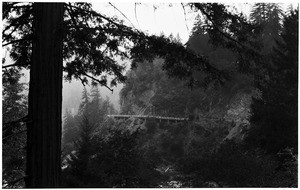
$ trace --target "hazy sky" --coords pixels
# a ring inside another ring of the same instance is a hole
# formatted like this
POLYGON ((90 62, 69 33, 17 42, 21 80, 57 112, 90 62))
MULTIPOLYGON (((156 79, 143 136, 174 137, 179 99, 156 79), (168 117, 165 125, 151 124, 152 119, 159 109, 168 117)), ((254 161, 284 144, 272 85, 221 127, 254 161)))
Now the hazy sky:
POLYGON ((132 23, 135 28, 146 32, 150 34, 155 34, 159 35, 161 32, 168 36, 172 34, 176 36, 178 33, 181 39, 184 44, 188 39, 193 25, 194 19, 197 13, 188 10, 189 8, 185 6, 186 15, 185 17, 183 6, 179 3, 174 3, 170 4, 166 3, 155 3, 157 4, 143 3, 136 4, 134 3, 112 3, 112 5, 105 3, 93 3, 94 8, 100 12, 105 14, 109 16, 113 16, 115 15, 124 20, 127 25, 132 26, 132 23), (126 18, 120 13, 121 11, 126 17, 126 18), (115 6, 116 8, 112 7, 115 6))

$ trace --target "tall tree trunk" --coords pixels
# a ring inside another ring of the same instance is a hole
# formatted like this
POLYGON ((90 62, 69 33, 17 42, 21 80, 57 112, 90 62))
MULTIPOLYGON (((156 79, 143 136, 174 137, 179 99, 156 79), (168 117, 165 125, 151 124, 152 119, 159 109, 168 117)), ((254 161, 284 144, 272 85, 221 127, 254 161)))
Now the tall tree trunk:
POLYGON ((62 68, 63 64, 62 51, 62 45, 63 3, 34 3, 34 21, 33 26, 34 37, 32 51, 32 61, 30 71, 29 102, 27 129, 27 152, 26 187, 59 187, 61 164, 60 160, 61 152, 61 115, 62 93, 62 68))

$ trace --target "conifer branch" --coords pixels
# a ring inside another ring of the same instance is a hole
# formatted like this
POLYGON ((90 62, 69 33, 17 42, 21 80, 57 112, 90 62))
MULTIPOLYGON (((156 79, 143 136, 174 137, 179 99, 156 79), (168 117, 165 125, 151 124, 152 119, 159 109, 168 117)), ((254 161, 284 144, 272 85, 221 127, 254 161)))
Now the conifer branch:
MULTIPOLYGON (((75 20, 72 14, 73 13, 74 14, 72 10, 72 7, 70 7, 66 6, 66 9, 70 16, 73 23, 75 27, 78 32, 80 31, 78 25, 77 25, 75 20)), ((71 6, 70 2, 69 5, 71 6)))
POLYGON ((189 34, 189 29, 187 25, 186 13, 183 3, 181 3, 182 9, 183 7, 185 21, 186 29, 187 27, 187 31, 189 34))
POLYGON ((121 14, 122 14, 122 16, 126 18, 130 23, 133 27, 133 28, 137 29, 136 28, 133 24, 123 12, 122 12, 115 6, 110 2, 108 3, 114 8, 121 14))
POLYGON ((25 176, 21 177, 12 181, 8 182, 9 185, 13 188, 14 185, 18 182, 22 180, 26 180, 24 179, 28 176, 25 176))
POLYGON ((24 130, 22 130, 7 136, 3 137, 2 139, 3 141, 6 140, 6 139, 14 136, 25 132, 28 130, 26 129, 24 130))
POLYGON ((140 27, 139 22, 137 18, 137 3, 135 3, 135 18, 139 27, 140 27))
POLYGON ((16 31, 18 27, 16 25, 15 27, 7 36, 6 34, 6 39, 5 37, 2 41, 3 44, 6 40, 7 41, 8 38, 12 36, 12 34, 16 31))
POLYGON ((219 28, 217 25, 210 16, 204 9, 203 7, 199 5, 199 6, 196 7, 206 16, 206 17, 213 25, 216 30, 223 36, 228 39, 238 44, 243 47, 247 47, 246 46, 237 40, 229 36, 221 30, 219 28))
MULTIPOLYGON (((79 76, 78 77, 79 79, 84 87, 85 87, 85 83, 83 79, 79 76)), ((88 83, 87 85, 89 86, 88 83)))
POLYGON ((4 47, 8 45, 20 42, 24 41, 29 40, 32 38, 30 37, 25 37, 27 38, 22 38, 17 40, 13 40, 7 43, 3 44, 2 43, 2 47, 4 47))
POLYGON ((28 64, 24 64, 26 63, 22 64, 11 64, 2 66, 2 69, 5 69, 9 67, 23 66, 28 66, 28 64))
MULTIPOLYGON (((28 20, 33 20, 29 18, 30 16, 31 10, 26 10, 26 12, 19 17, 18 18, 14 18, 10 24, 3 29, 2 34, 4 36, 6 31, 10 29, 10 28, 15 26, 17 28, 18 26, 28 24, 28 20), (28 19, 25 23, 24 20, 25 18, 25 20, 28 19)), ((33 6, 26 6, 30 8, 31 7, 33 6)))
POLYGON ((32 7, 32 5, 21 5, 19 6, 10 6, 9 9, 14 9, 25 8, 32 7))
POLYGON ((78 10, 86 12, 95 15, 93 16, 97 16, 104 19, 109 22, 114 24, 115 25, 120 28, 125 27, 119 24, 107 17, 103 15, 96 12, 97 11, 90 10, 86 10, 72 5, 66 4, 64 5, 71 7, 72 7, 78 10))
MULTIPOLYGON (((10 121, 10 122, 3 123, 3 125, 8 125, 22 122, 26 122, 28 118, 28 115, 27 115, 23 117, 14 121, 10 121)), ((6 130, 11 127, 6 127, 8 128, 4 128, 4 130, 6 130)))
POLYGON ((88 75, 88 74, 83 72, 82 75, 83 75, 91 79, 96 81, 101 85, 105 87, 111 91, 112 93, 113 91, 113 89, 106 85, 106 83, 100 80, 95 78, 92 76, 88 75))
MULTIPOLYGON (((81 32, 78 25, 77 24, 75 18, 74 19, 74 14, 75 14, 70 3, 69 4, 70 7, 66 6, 67 11, 68 11, 72 21, 75 27, 75 28, 79 34, 81 32)), ((90 46, 92 45, 87 42, 85 42, 89 48, 89 49, 93 48, 90 46)), ((86 25, 86 28, 90 28, 90 27, 86 25)))

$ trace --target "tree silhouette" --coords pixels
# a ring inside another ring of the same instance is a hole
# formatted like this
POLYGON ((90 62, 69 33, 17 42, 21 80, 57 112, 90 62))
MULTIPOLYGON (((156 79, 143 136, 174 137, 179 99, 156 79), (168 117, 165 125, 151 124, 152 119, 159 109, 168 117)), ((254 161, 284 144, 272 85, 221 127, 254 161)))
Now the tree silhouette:
MULTIPOLYGON (((29 102, 27 128, 27 158, 26 187, 59 187, 60 171, 61 122, 62 83, 63 71, 66 72, 65 80, 79 79, 83 84, 87 84, 89 78, 112 90, 107 83, 108 75, 112 76, 111 85, 116 85, 117 82, 124 82, 126 78, 122 74, 124 66, 118 64, 115 57, 129 58, 139 61, 146 59, 152 60, 157 55, 165 59, 163 67, 170 76, 189 80, 191 85, 199 83, 203 86, 215 80, 224 80, 224 74, 210 64, 205 57, 196 54, 181 44, 176 42, 172 39, 162 36, 147 35, 133 28, 124 25, 120 20, 108 17, 93 10, 91 4, 85 3, 20 3, 12 2, 3 4, 3 18, 5 25, 2 32, 3 40, 3 47, 11 47, 10 55, 15 64, 2 66, 5 68, 13 66, 30 68, 29 102), (196 81, 193 76, 194 71, 201 71, 205 73, 203 81, 196 81)), ((207 27, 210 32, 210 37, 237 51, 242 51, 245 47, 242 43, 253 46, 247 42, 247 37, 245 31, 251 31, 251 25, 245 23, 245 18, 230 14, 222 4, 194 4, 207 18, 207 27), (231 29, 238 33, 237 38, 232 38, 220 30, 219 26, 223 26, 226 19, 232 20, 232 25, 226 27, 231 29), (223 13, 220 20, 218 15, 223 13), (244 27, 242 32, 237 32, 244 27)), ((246 55, 255 54, 254 48, 247 48, 246 55)), ((250 60, 248 56, 242 60, 250 60)))
POLYGON ((64 154, 68 154, 72 151, 74 146, 74 142, 77 138, 79 133, 79 130, 76 124, 75 118, 74 117, 69 109, 66 109, 65 111, 64 118, 64 122, 62 134, 62 147, 64 154))
POLYGON ((281 8, 278 4, 272 3, 257 3, 253 6, 250 17, 252 21, 258 24, 262 27, 262 31, 260 35, 259 34, 259 38, 263 43, 263 50, 264 54, 269 54, 272 50, 272 48, 275 44, 275 40, 279 40, 279 35, 282 31, 282 27, 280 21, 282 20, 283 12, 281 8))
POLYGON ((26 97, 24 94, 25 84, 20 82, 20 79, 22 75, 18 69, 13 68, 9 68, 4 70, 2 77, 2 119, 2 153, 3 159, 2 163, 3 187, 5 186, 9 188, 25 186, 24 185, 22 180, 25 172, 25 152, 24 148, 26 144, 26 129, 24 121, 26 120, 27 108, 27 104, 26 97))
POLYGON ((272 66, 267 66, 264 68, 267 72, 269 77, 268 79, 259 80, 258 87, 262 92, 262 99, 255 99, 252 109, 253 114, 251 120, 254 126, 251 130, 248 139, 248 143, 272 153, 276 153, 281 149, 288 147, 294 147, 297 152, 298 126, 297 127, 298 110, 298 60, 298 11, 294 11, 284 19, 284 23, 283 32, 280 36, 282 40, 280 41, 276 41, 276 45, 274 48, 272 56, 272 66))

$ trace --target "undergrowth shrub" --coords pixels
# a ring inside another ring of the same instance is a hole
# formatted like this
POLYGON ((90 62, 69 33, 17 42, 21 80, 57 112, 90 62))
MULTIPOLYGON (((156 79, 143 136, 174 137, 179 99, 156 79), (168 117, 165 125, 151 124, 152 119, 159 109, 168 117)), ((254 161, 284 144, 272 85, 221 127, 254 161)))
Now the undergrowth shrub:
POLYGON ((84 143, 81 142, 75 154, 72 154, 68 162, 69 164, 67 168, 63 170, 63 187, 156 187, 160 179, 159 173, 155 170, 153 165, 142 157, 141 152, 138 151, 137 140, 139 134, 140 134, 139 130, 132 133, 127 130, 115 129, 108 130, 108 135, 104 138, 95 136, 89 141, 93 143, 89 146, 90 152, 87 152, 81 155, 79 150, 83 148, 84 143))
POLYGON ((278 170, 279 163, 277 157, 258 152, 248 152, 244 151, 241 145, 231 141, 225 141, 215 152, 211 153, 200 154, 197 156, 187 156, 180 161, 180 169, 185 175, 190 176, 189 180, 191 180, 194 187, 203 187, 206 182, 215 182, 219 185, 225 187, 292 187, 297 186, 297 176, 294 170, 298 167, 294 165, 289 167, 287 171, 278 170))

